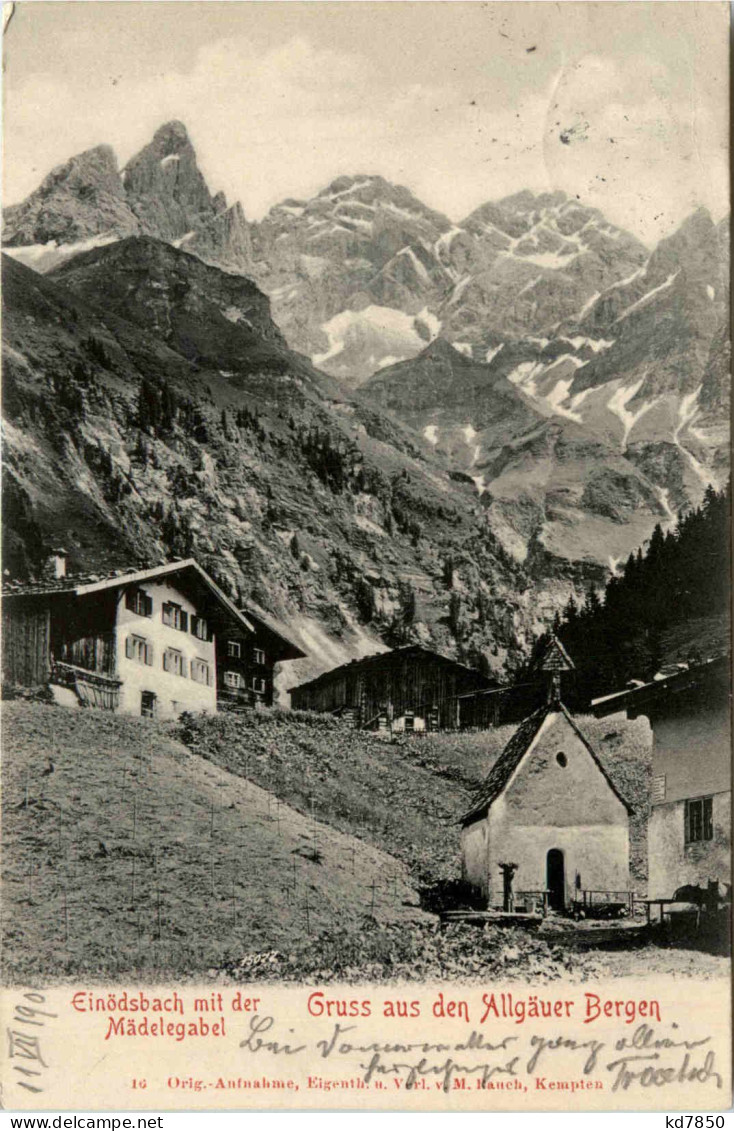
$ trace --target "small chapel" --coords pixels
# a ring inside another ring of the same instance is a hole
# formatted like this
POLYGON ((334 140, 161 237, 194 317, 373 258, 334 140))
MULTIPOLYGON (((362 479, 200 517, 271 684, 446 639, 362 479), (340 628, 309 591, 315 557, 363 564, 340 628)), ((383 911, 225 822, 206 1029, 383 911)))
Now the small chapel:
POLYGON ((573 663, 560 642, 552 635, 540 665, 548 681, 547 702, 520 724, 478 791, 471 807, 461 819, 462 877, 480 894, 487 907, 508 906, 508 899, 527 892, 542 898, 553 911, 564 912, 579 898, 580 891, 627 891, 629 887, 629 818, 632 810, 615 786, 594 749, 561 700, 561 673, 573 670, 573 663))

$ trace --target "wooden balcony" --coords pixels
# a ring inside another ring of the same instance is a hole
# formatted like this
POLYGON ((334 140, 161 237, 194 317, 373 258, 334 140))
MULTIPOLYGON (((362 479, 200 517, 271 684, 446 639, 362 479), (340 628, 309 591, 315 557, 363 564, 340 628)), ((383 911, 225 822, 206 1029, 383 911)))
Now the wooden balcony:
POLYGON ((115 711, 119 706, 121 681, 109 676, 61 661, 53 660, 51 664, 50 683, 74 690, 81 704, 106 710, 115 711))

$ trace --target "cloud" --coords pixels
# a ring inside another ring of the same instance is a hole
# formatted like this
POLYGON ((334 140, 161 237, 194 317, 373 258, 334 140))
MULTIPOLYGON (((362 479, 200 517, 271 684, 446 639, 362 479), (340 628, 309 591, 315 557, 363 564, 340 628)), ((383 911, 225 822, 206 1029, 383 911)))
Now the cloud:
POLYGON ((646 54, 615 60, 600 52, 585 53, 563 66, 532 72, 535 56, 523 56, 511 66, 527 68, 527 81, 502 84, 507 59, 486 67, 483 80, 416 81, 392 70, 390 82, 357 47, 343 51, 319 46, 299 35, 262 50, 245 34, 202 43, 186 63, 162 73, 110 69, 110 52, 98 63, 84 46, 84 65, 65 72, 37 71, 6 87, 6 200, 18 200, 32 191, 52 166, 99 142, 111 143, 123 163, 145 143, 164 120, 176 117, 186 122, 211 190, 224 189, 229 199, 241 199, 248 215, 255 219, 280 198, 311 194, 340 173, 376 172, 408 185, 430 205, 459 220, 481 202, 525 188, 537 190, 561 187, 600 207, 612 219, 652 239, 697 203, 725 197, 727 179, 720 117, 712 115, 709 102, 696 103, 694 86, 646 54), (572 145, 560 142, 561 131, 578 125, 572 145))

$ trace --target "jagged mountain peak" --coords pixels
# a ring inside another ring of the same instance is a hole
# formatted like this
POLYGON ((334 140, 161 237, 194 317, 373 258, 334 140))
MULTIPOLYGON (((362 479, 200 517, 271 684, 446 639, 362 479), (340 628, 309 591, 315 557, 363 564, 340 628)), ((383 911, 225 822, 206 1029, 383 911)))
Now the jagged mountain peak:
POLYGON ((502 207, 519 211, 527 211, 539 208, 553 208, 561 206, 569 200, 568 194, 562 190, 556 190, 540 192, 524 189, 500 199, 497 203, 502 207))
POLYGON ((130 160, 123 171, 123 181, 129 202, 143 229, 167 239, 180 238, 196 228, 214 212, 214 202, 198 165, 195 151, 183 123, 173 120, 157 130, 151 142, 130 160))
POLYGON ((37 244, 78 242, 112 231, 119 235, 137 231, 137 222, 128 205, 113 150, 107 145, 98 145, 78 154, 51 170, 39 187, 24 201, 4 210, 4 243, 11 248, 37 244))
POLYGON ((160 150, 162 155, 177 152, 186 146, 191 144, 186 126, 182 121, 174 119, 163 124, 156 130, 150 145, 160 150))

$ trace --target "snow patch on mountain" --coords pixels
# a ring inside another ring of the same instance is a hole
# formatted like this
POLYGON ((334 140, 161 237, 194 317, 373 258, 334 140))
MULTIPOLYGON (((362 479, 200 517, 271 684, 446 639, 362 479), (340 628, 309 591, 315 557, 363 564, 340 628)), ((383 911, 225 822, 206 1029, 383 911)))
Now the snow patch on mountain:
POLYGON ((649 410, 655 402, 653 400, 646 403, 636 412, 631 412, 626 407, 642 386, 643 378, 629 386, 621 384, 616 389, 607 403, 607 407, 621 422, 624 428, 621 444, 621 451, 626 451, 628 439, 633 427, 649 410))
POLYGON ((448 303, 449 306, 455 305, 459 300, 463 292, 471 281, 472 276, 466 273, 458 282, 454 288, 448 303))
POLYGON ((493 348, 489 348, 486 353, 485 360, 488 365, 499 353, 500 353, 504 346, 504 342, 493 348))
POLYGON ((406 246, 397 253, 398 256, 404 256, 408 257, 416 273, 421 280, 430 284, 430 277, 426 268, 422 262, 418 258, 412 248, 406 246))
POLYGON ((64 244, 51 240, 46 243, 13 247, 3 247, 3 252, 22 264, 42 274, 46 273, 62 263, 78 254, 116 242, 120 237, 114 234, 97 235, 75 243, 64 244))
POLYGON ((434 425, 427 425, 424 429, 423 435, 432 445, 436 445, 438 442, 438 426, 434 425))
POLYGON ((692 470, 703 486, 707 487, 715 478, 705 469, 703 465, 680 441, 679 437, 681 432, 686 428, 695 435, 691 426, 699 411, 699 401, 702 385, 699 385, 694 391, 683 396, 680 401, 678 419, 673 434, 673 441, 689 464, 692 470))
POLYGON ((561 379, 556 383, 554 387, 545 397, 546 402, 553 412, 566 417, 578 423, 582 422, 581 416, 574 412, 569 407, 564 407, 564 403, 567 399, 569 394, 570 388, 573 382, 573 377, 566 380, 561 379))
POLYGON ((566 342, 571 345, 577 351, 584 347, 590 348, 595 353, 602 352, 614 345, 615 339, 594 339, 578 335, 572 338, 562 336, 557 340, 566 342))
POLYGON ((679 270, 668 275, 665 281, 648 292, 626 309, 614 320, 616 324, 628 317, 634 310, 639 309, 642 305, 646 305, 650 299, 670 287, 679 274, 679 270))
POLYGON ((321 367, 338 359, 353 363, 360 358, 370 357, 373 361, 373 368, 379 368, 388 357, 392 363, 415 356, 424 349, 427 343, 425 337, 418 333, 415 322, 420 321, 433 339, 440 328, 440 322, 425 309, 418 315, 407 314, 402 311, 376 305, 371 305, 359 311, 346 310, 336 315, 320 327, 328 339, 328 348, 322 353, 312 355, 312 364, 321 367))

